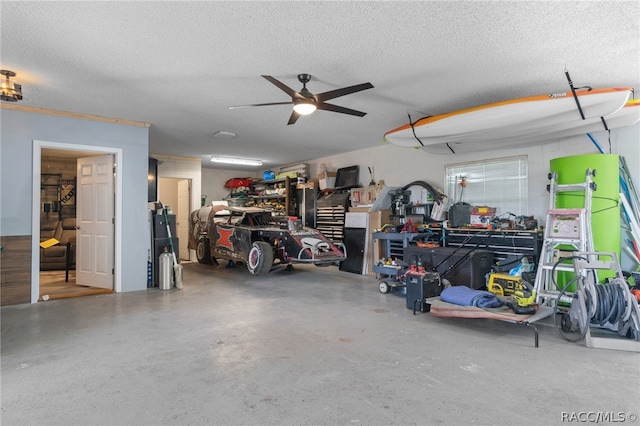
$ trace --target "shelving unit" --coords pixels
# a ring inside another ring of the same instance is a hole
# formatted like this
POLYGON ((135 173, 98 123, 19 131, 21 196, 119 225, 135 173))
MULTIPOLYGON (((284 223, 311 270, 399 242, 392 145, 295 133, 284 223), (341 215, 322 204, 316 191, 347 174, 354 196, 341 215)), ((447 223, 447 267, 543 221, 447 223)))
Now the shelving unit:
MULTIPOLYGON (((372 235, 372 242, 379 240, 384 243, 384 258, 394 258, 401 262, 404 256, 404 250, 415 237, 421 235, 418 233, 406 233, 384 232, 374 232, 372 235)), ((377 275, 383 275, 392 276, 396 274, 398 269, 394 266, 378 266, 376 262, 380 259, 375 259, 376 251, 374 250, 372 254, 372 271, 377 275)))
POLYGON ((41 202, 43 205, 42 209, 46 213, 59 213, 61 196, 62 174, 41 174, 41 202))
POLYGON ((248 197, 253 200, 255 206, 273 209, 274 215, 291 216, 297 216, 297 208, 295 186, 291 186, 291 179, 288 177, 279 179, 263 180, 255 181, 252 185, 252 194, 248 197), (283 190, 281 194, 275 192, 278 184, 282 184, 283 190))
POLYGON ((66 217, 75 217, 75 193, 76 183, 75 179, 63 179, 62 173, 52 173, 48 174, 41 174, 41 213, 45 215, 44 218, 49 219, 53 213, 57 217, 55 218, 60 220, 66 217), (69 192, 64 192, 66 188, 69 192))

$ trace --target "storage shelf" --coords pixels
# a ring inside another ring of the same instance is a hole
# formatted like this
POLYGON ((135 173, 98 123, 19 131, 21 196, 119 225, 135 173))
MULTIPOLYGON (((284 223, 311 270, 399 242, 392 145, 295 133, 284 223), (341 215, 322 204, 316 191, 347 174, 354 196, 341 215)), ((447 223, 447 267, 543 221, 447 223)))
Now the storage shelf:
POLYGON ((254 199, 267 199, 269 200, 286 199, 286 195, 262 195, 264 196, 256 195, 250 195, 249 198, 254 199))
POLYGON ((372 270, 373 272, 377 274, 381 274, 389 276, 393 276, 397 274, 397 273, 402 269, 394 266, 383 266, 373 265, 372 270))
POLYGON ((292 186, 291 178, 287 177, 278 179, 262 180, 254 181, 251 186, 251 192, 254 193, 249 195, 249 198, 255 201, 280 201, 284 207, 284 211, 281 213, 285 216, 297 216, 297 206, 295 189, 295 185, 292 186), (284 183, 284 194, 272 194, 258 195, 257 192, 259 192, 278 183, 284 183))
MULTIPOLYGON (((402 261, 404 256, 404 248, 416 237, 420 235, 420 233, 408 233, 386 232, 374 232, 372 235, 372 241, 381 240, 384 244, 384 258, 396 258, 398 261, 402 261)), ((395 275, 398 269, 385 266, 376 266, 379 259, 375 259, 375 250, 372 253, 372 271, 382 274, 389 275, 395 275)))

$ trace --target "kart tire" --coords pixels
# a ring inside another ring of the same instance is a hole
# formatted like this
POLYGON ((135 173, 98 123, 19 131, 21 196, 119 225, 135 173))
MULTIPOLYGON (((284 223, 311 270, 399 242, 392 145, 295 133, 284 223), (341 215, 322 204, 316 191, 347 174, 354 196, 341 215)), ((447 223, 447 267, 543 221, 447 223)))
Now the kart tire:
POLYGON ((197 259, 200 264, 212 264, 212 259, 210 253, 209 241, 203 238, 198 241, 196 248, 196 255, 197 259))
POLYGON ((391 286, 385 281, 380 281, 379 284, 379 290, 382 294, 386 294, 390 292, 391 290, 391 286))
POLYGON ((261 241, 253 242, 252 248, 249 251, 246 262, 247 268, 252 275, 259 275, 263 273, 269 272, 273 264, 274 258, 273 251, 269 243, 261 241))

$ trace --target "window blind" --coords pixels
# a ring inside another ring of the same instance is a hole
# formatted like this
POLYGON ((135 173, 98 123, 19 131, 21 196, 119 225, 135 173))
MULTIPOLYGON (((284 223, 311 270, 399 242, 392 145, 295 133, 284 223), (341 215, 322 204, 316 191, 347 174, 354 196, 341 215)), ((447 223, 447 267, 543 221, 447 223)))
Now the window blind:
POLYGON ((525 215, 528 211, 528 173, 526 156, 511 157, 447 165, 445 167, 445 187, 451 203, 465 202, 475 206, 484 206, 495 207, 498 216, 508 213, 519 215, 525 215), (460 186, 464 177, 466 181, 466 187, 460 186))

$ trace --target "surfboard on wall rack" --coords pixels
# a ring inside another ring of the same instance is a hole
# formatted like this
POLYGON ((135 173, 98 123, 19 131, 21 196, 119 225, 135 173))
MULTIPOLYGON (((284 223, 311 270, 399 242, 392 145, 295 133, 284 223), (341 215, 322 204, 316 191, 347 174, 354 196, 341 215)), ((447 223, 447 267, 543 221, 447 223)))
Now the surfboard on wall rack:
POLYGON ((445 154, 475 152, 490 149, 522 146, 548 143, 552 141, 599 131, 630 126, 640 122, 640 100, 631 100, 626 103, 624 107, 604 117, 604 124, 601 117, 594 117, 583 120, 573 120, 547 128, 544 128, 537 132, 520 136, 509 135, 496 138, 490 141, 477 142, 458 141, 454 138, 442 138, 441 143, 436 143, 419 147, 424 151, 434 154, 444 155, 445 154))
MULTIPOLYGON (((472 143, 482 145, 483 142, 530 137, 540 133, 547 134, 562 130, 566 123, 582 122, 572 91, 514 99, 475 107, 421 119, 412 124, 408 123, 387 132, 384 136, 385 141, 403 147, 418 147, 447 143, 472 143)), ((631 96, 632 88, 607 88, 575 91, 586 119, 598 119, 603 116, 607 116, 623 108, 631 96)), ((481 146, 478 150, 488 148, 481 146)))

